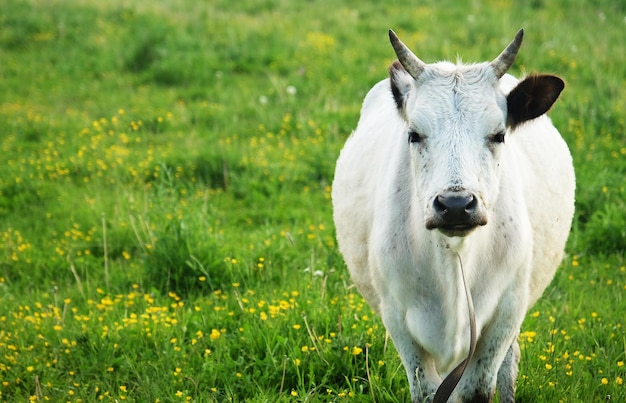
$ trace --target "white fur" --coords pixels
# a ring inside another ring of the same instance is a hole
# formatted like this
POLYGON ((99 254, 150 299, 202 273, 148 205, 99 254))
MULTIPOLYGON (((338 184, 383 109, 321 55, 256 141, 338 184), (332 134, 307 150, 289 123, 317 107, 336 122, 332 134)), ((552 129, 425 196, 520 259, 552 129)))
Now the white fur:
POLYGON ((476 353, 453 396, 457 400, 471 399, 478 390, 493 394, 498 371, 503 362, 512 361, 515 368, 504 368, 516 375, 517 359, 504 359, 510 347, 514 353, 519 328, 528 309, 541 295, 551 280, 561 259, 573 216, 575 179, 569 149, 546 115, 507 131, 504 143, 491 148, 488 137, 506 126, 506 95, 519 81, 507 74, 497 83, 487 64, 469 66, 444 62, 435 64, 416 81, 407 75, 399 80, 407 94, 404 120, 395 105, 388 78, 376 84, 365 97, 357 129, 347 141, 337 162, 332 195, 338 243, 353 280, 366 300, 381 316, 406 368, 414 401, 431 398, 442 378, 467 356, 469 345, 469 317, 456 253, 461 258, 474 304, 479 341, 476 353), (424 223, 431 212, 433 200, 440 191, 459 186, 477 195, 489 221, 464 237, 447 237, 438 230, 427 230, 424 223), (409 124, 427 138, 421 143, 408 143, 409 124))

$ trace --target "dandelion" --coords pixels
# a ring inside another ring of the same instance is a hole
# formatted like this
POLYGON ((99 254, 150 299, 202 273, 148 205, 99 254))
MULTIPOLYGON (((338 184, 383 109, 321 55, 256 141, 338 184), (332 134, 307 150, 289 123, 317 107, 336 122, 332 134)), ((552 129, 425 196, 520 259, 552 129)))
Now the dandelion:
POLYGON ((525 331, 520 334, 520 339, 524 340, 524 339, 529 343, 533 342, 533 341, 536 336, 536 332, 532 331, 525 331))
POLYGON ((601 382, 603 385, 607 385, 609 382, 607 378, 603 378, 602 377, 601 382))
POLYGON ((352 348, 351 353, 353 355, 358 355, 362 353, 363 349, 359 347, 356 346, 352 348))
POLYGON ((216 329, 212 329, 211 332, 210 336, 209 336, 211 340, 215 340, 221 337, 221 332, 220 331, 216 329))

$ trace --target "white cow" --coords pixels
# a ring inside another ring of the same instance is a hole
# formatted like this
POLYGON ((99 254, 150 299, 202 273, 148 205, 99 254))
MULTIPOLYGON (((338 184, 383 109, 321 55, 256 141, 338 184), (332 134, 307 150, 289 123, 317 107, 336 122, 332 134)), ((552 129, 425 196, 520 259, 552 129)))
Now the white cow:
POLYGON ((575 176, 568 147, 546 114, 565 86, 560 78, 549 75, 532 75, 520 81, 506 73, 516 57, 524 35, 522 31, 494 61, 470 65, 447 63, 424 64, 390 31, 391 41, 398 59, 389 69, 390 77, 376 84, 365 97, 357 129, 348 139, 337 162, 332 195, 338 244, 355 284, 373 309, 380 314, 406 369, 413 402, 431 401, 443 377, 468 355, 470 336, 468 306, 462 278, 461 262, 475 309, 477 348, 450 401, 492 402, 497 385, 500 402, 513 402, 519 356, 518 333, 525 314, 549 284, 561 260, 574 212, 575 176))

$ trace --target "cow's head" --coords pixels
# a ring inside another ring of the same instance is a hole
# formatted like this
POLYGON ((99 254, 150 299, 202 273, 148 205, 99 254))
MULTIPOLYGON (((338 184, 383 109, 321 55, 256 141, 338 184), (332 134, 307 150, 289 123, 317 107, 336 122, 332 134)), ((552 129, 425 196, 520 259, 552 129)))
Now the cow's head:
POLYGON ((453 64, 448 62, 425 64, 410 51, 390 29, 389 35, 398 59, 390 68, 391 90, 400 114, 407 124, 406 140, 410 153, 417 188, 424 205, 425 228, 439 230, 447 236, 465 236, 477 227, 486 224, 500 189, 500 166, 509 132, 520 124, 544 114, 557 99, 565 84, 560 78, 549 75, 533 75, 521 81, 507 96, 500 90, 499 81, 514 62, 523 38, 523 30, 519 31, 515 38, 494 61, 472 65, 453 64))

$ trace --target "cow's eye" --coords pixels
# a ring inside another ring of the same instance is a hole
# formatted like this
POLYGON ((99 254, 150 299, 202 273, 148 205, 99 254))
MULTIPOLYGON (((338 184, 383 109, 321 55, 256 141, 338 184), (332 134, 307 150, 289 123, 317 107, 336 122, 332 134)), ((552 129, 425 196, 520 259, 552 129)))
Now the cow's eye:
POLYGON ((495 143, 504 143, 505 139, 505 131, 499 131, 491 136, 490 141, 490 142, 495 143))
POLYGON ((422 141, 423 137, 421 134, 416 131, 411 129, 408 133, 408 139, 409 143, 418 143, 422 141))

